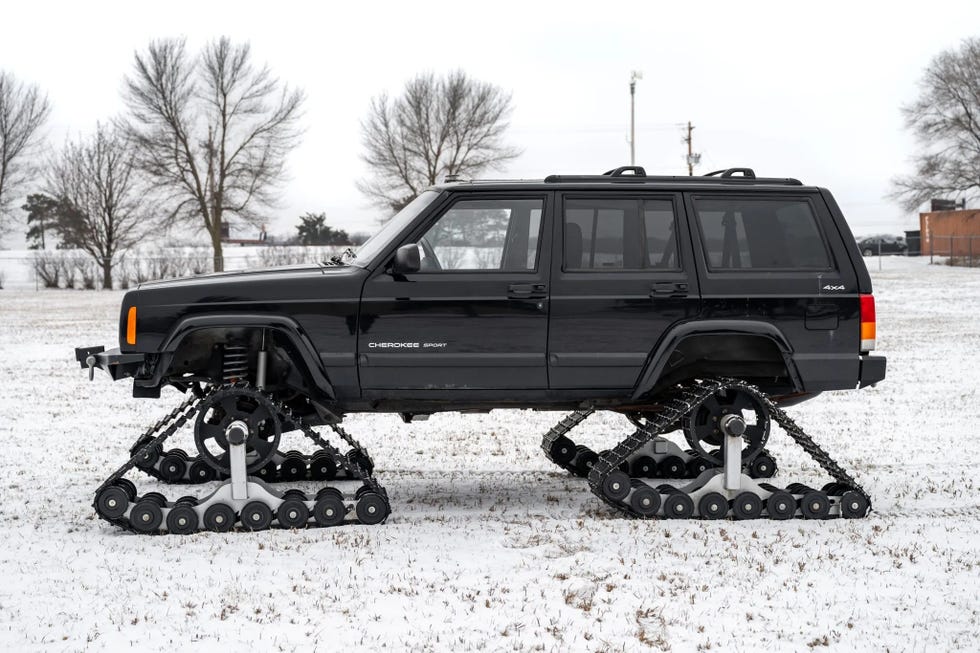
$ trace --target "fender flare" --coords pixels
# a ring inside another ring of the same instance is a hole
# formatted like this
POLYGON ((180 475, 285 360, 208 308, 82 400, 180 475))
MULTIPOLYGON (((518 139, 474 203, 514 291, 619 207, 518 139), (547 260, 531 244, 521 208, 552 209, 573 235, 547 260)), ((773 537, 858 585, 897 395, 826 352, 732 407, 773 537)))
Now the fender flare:
POLYGON ((792 357, 793 351, 788 340, 778 327, 768 322, 745 320, 699 320, 675 325, 662 339, 647 363, 633 392, 632 399, 636 400, 654 388, 661 377, 670 355, 683 340, 696 336, 743 335, 767 338, 775 343, 781 354, 794 386, 799 390, 803 387, 792 357))
POLYGON ((307 370, 314 385, 311 391, 320 393, 332 400, 336 396, 315 347, 298 322, 289 317, 281 315, 232 313, 197 315, 186 317, 177 322, 167 335, 158 351, 160 357, 150 385, 159 385, 164 370, 168 368, 177 349, 189 334, 196 331, 213 328, 258 328, 274 330, 284 335, 294 346, 307 370))

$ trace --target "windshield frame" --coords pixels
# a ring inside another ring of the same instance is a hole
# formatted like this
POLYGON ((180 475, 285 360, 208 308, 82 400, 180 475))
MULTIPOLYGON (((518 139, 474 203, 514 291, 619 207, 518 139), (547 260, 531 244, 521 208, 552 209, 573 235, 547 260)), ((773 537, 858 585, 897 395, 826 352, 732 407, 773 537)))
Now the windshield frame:
POLYGON ((443 195, 443 190, 429 189, 424 191, 392 217, 362 245, 355 250, 355 257, 350 263, 355 266, 366 268, 376 261, 389 247, 396 238, 400 235, 423 213, 443 195))

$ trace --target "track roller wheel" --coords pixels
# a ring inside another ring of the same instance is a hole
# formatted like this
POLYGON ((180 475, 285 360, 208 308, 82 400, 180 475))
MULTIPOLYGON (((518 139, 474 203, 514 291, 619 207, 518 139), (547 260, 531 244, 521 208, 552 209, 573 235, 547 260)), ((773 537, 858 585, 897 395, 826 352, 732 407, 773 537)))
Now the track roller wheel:
POLYGON ((280 465, 278 477, 282 480, 287 481, 296 481, 306 479, 307 469, 305 460, 301 454, 290 452, 280 465))
POLYGON ((672 519, 687 519, 693 516, 694 512, 694 504, 692 499, 686 494, 680 492, 671 493, 663 502, 664 510, 664 517, 672 519))
POLYGON ((203 519, 204 526, 209 530, 215 532, 227 532, 233 530, 236 520, 235 510, 229 505, 222 503, 215 503, 206 510, 203 519))
POLYGON ((775 474, 777 470, 776 460, 765 451, 754 458, 748 467, 749 476, 753 478, 759 478, 763 479, 772 478, 775 474))
POLYGON ((728 501, 725 496, 717 492, 709 492, 702 496, 698 503, 698 511, 700 516, 705 519, 715 520, 726 518, 729 508, 728 501))
POLYGON ((553 461, 560 465, 568 465, 574 459, 576 452, 574 443, 568 438, 564 436, 560 436, 549 446, 549 454, 553 461))
POLYGON ((362 495, 358 501, 355 508, 355 513, 359 522, 366 525, 372 525, 377 524, 385 520, 388 515, 388 508, 383 498, 378 494, 374 492, 367 492, 362 495))
POLYGON ((129 519, 131 526, 140 533, 150 533, 156 531, 162 523, 163 517, 160 505, 155 500, 144 498, 135 505, 130 512, 129 519))
POLYGON ((268 482, 274 480, 277 474, 278 468, 275 462, 270 461, 254 472, 254 475, 268 482))
MULTIPOLYGON (((374 490, 368 485, 363 485, 357 488, 354 494, 355 500, 359 499, 365 494, 374 490)), ((336 491, 343 499, 343 494, 338 489, 334 488, 329 488, 334 491, 336 491)))
POLYGON ((307 494, 297 488, 292 488, 283 492, 282 495, 283 500, 291 498, 297 499, 304 502, 308 500, 307 494))
POLYGON ((109 520, 117 519, 123 516, 129 506, 130 502, 134 497, 130 497, 125 488, 117 484, 106 487, 99 492, 96 498, 96 509, 100 515, 109 520))
MULTIPOLYGON (((341 500, 345 499, 344 498, 344 494, 338 488, 332 487, 323 487, 317 492, 315 496, 315 500, 319 500, 325 496, 334 496, 341 500)), ((357 490, 361 493, 361 487, 357 490)), ((361 494, 357 494, 358 498, 361 494)))
POLYGON ((629 495, 631 488, 630 477, 625 473, 619 470, 610 473, 603 482, 602 486, 603 494, 612 501, 618 502, 623 500, 629 495))
POLYGON ((159 493, 155 492, 150 492, 143 495, 142 499, 152 501, 157 504, 161 508, 166 507, 167 503, 165 496, 159 493))
POLYGON ((661 478, 669 478, 674 479, 684 477, 686 470, 686 466, 684 462, 680 457, 674 456, 668 456, 660 461, 658 465, 659 474, 661 478))
POLYGON ((199 519, 197 513, 190 504, 178 501, 176 505, 169 511, 166 520, 167 529, 170 533, 178 535, 186 535, 197 531, 199 524, 199 519))
POLYGON ((118 478, 113 484, 119 487, 123 488, 131 502, 135 500, 137 496, 137 488, 133 482, 124 478, 118 478))
POLYGON ((251 501, 242 508, 240 515, 240 520, 244 527, 250 530, 255 531, 265 530, 269 528, 274 517, 272 510, 263 501, 251 501))
POLYGON ((174 505, 181 504, 185 504, 193 507, 199 503, 198 498, 190 495, 186 495, 179 498, 174 501, 174 505))
POLYGON ((750 492, 742 492, 735 497, 732 503, 732 510, 734 518, 738 520, 745 520, 756 519, 760 517, 763 509, 763 502, 758 496, 750 492))
POLYGON ((657 464, 655 460, 648 456, 641 456, 633 461, 630 472, 631 476, 638 478, 653 478, 657 476, 657 464))
POLYGON ((696 455, 687 461, 686 466, 688 478, 697 478, 702 473, 711 467, 710 463, 706 460, 696 455))
POLYGON ((771 519, 778 520, 785 520, 792 519, 795 515, 797 507, 797 503, 794 497, 788 492, 781 490, 775 490, 765 503, 768 515, 771 519))
POLYGON ((805 494, 800 501, 801 511, 805 519, 817 519, 822 520, 828 517, 830 509, 830 503, 829 499, 825 493, 817 491, 812 491, 805 494))
POLYGON ((143 453, 141 457, 137 460, 136 466, 141 469, 152 469, 159 459, 161 453, 161 449, 160 445, 156 445, 143 453))
POLYGON ((645 483, 637 479, 632 479, 633 490, 629 500, 630 506, 634 512, 643 517, 654 517, 659 510, 661 505, 661 501, 659 493, 645 483))
POLYGON ((849 490, 841 495, 840 506, 841 516, 846 519, 861 518, 865 517, 868 513, 870 509, 870 505, 868 499, 857 491, 849 490))
POLYGON ((337 465, 331 453, 327 451, 318 451, 311 457, 310 471, 310 475, 313 480, 320 481, 330 481, 336 478, 337 472, 337 465))
POLYGON ((347 459, 352 466, 359 465, 369 477, 373 474, 373 465, 368 457, 361 451, 357 449, 353 449, 347 453, 347 459))
POLYGON ((583 445, 576 446, 577 454, 574 465, 578 474, 583 477, 587 477, 592 467, 598 459, 598 454, 583 445))
POLYGON ((337 525, 343 522, 346 515, 346 508, 342 499, 331 492, 325 492, 321 491, 322 495, 317 500, 314 506, 313 514, 315 520, 318 525, 327 527, 337 525))
POLYGON ((217 474, 215 470, 202 459, 195 459, 190 465, 188 476, 191 483, 203 483, 215 480, 217 474))
POLYGON ((187 466, 186 461, 187 457, 185 452, 183 457, 174 452, 169 452, 162 459, 159 469, 162 478, 165 482, 172 483, 183 479, 187 466))
POLYGON ((306 528, 310 515, 310 511, 304 502, 296 498, 287 498, 279 507, 276 513, 276 517, 279 523, 283 528, 296 529, 306 528))

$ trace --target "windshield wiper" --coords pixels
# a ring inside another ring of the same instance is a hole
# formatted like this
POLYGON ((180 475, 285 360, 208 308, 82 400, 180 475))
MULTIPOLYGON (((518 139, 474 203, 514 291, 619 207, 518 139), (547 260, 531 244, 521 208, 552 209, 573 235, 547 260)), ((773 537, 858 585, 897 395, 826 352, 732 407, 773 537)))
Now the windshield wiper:
POLYGON ((356 255, 352 248, 348 247, 341 254, 330 257, 329 261, 325 262, 326 265, 342 266, 347 265, 347 261, 345 259, 352 261, 356 259, 356 255))

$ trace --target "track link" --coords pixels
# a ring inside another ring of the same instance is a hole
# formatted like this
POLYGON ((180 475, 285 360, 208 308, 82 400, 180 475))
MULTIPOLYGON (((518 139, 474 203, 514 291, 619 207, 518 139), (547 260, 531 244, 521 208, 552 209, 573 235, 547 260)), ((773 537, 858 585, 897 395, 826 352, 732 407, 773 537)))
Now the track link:
MULTIPOLYGON (((309 526, 334 526, 346 523, 378 524, 384 522, 391 511, 386 489, 373 477, 373 462, 360 445, 338 425, 331 425, 332 430, 352 449, 347 455, 342 454, 284 404, 265 394, 283 421, 295 426, 337 464, 335 478, 359 479, 363 484, 352 496, 335 487, 323 486, 312 498, 299 489, 281 490, 254 476, 247 478, 248 499, 232 498, 231 481, 226 481, 204 498, 182 497, 170 502, 160 493, 150 492, 140 495, 134 483, 124 477, 128 472, 163 451, 163 443, 197 414, 207 399, 220 390, 234 389, 255 390, 244 382, 212 387, 209 391, 188 398, 169 414, 150 427, 138 440, 131 453, 131 458, 105 480, 96 491, 93 506, 101 518, 123 529, 139 534, 157 534, 165 532, 186 534, 202 530, 228 531, 239 525, 244 529, 257 530, 273 527, 303 528, 309 526)), ((308 478, 314 474, 307 468, 308 478)))
MULTIPOLYGON (((611 450, 602 453, 592 465, 588 475, 589 488, 603 501, 623 514, 638 518, 692 518, 718 519, 730 516, 736 519, 770 518, 779 520, 796 518, 823 519, 834 517, 855 518, 867 516, 872 506, 868 493, 791 418, 756 387, 735 379, 713 379, 681 385, 662 401, 662 411, 648 418, 645 424, 611 450), (721 469, 707 469, 686 486, 677 486, 665 483, 653 486, 622 469, 632 454, 642 449, 716 392, 737 389, 757 397, 766 407, 772 419, 835 480, 818 489, 799 484, 791 484, 783 488, 764 483, 757 483, 743 473, 737 480, 737 490, 730 487, 721 469)), ((564 420, 556 426, 562 437, 570 430, 564 420)), ((577 425, 588 415, 572 421, 577 425)))

